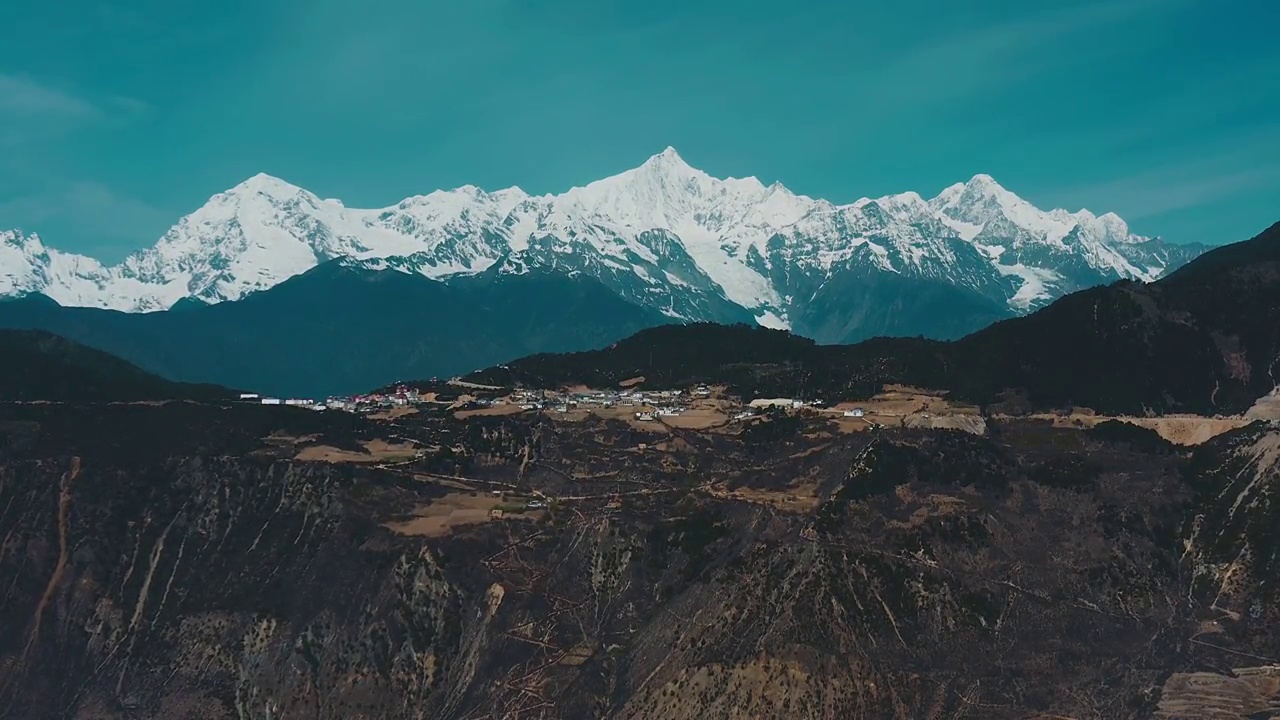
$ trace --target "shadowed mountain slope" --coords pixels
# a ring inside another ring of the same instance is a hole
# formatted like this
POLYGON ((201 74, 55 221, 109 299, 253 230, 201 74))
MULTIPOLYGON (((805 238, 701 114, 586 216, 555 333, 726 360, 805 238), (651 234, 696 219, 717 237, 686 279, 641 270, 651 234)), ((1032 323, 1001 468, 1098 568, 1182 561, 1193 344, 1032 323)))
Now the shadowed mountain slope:
POLYGON ((176 380, 216 382, 273 394, 308 396, 358 392, 399 379, 456 374, 529 352, 597 346, 668 320, 659 314, 622 301, 594 280, 535 274, 460 278, 446 283, 389 270, 377 271, 332 262, 237 302, 200 306, 193 301, 170 311, 142 314, 87 308, 62 307, 41 295, 0 303, 0 326, 44 329, 113 353, 148 370, 176 380))
POLYGON ((183 399, 213 400, 230 397, 233 392, 222 387, 168 381, 109 354, 43 331, 0 330, 0 401, 104 401, 108 402, 183 399))

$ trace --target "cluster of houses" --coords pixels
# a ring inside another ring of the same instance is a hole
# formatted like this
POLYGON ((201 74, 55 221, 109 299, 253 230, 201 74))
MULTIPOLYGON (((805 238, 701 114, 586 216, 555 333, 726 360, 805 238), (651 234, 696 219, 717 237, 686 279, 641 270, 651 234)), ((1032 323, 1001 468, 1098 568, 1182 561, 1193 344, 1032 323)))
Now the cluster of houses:
POLYGON ((261 395, 257 393, 242 393, 238 396, 241 401, 254 402, 263 405, 274 405, 295 406, 319 411, 328 410, 338 410, 350 412, 365 412, 404 406, 415 405, 423 401, 419 391, 403 387, 397 387, 392 393, 375 393, 345 397, 330 397, 320 401, 308 398, 283 398, 261 395))
MULTIPOLYGON (((655 409, 638 411, 634 414, 638 420, 652 420, 656 417, 678 415, 686 410, 690 400, 701 398, 709 398, 712 394, 710 389, 703 385, 686 391, 678 390, 613 390, 578 392, 556 397, 552 409, 558 412, 567 412, 578 409, 646 406, 655 409)), ((539 393, 536 398, 530 393, 519 391, 512 395, 512 401, 522 403, 523 409, 539 409, 546 407, 547 393, 539 393)))
MULTIPOLYGON (((686 390, 595 390, 563 394, 539 390, 517 389, 503 400, 496 401, 518 405, 524 410, 551 410, 562 413, 580 409, 624 407, 638 407, 633 416, 640 421, 653 421, 663 417, 677 416, 686 411, 693 400, 712 397, 712 390, 703 384, 686 390)), ((239 394, 242 401, 271 405, 297 406, 317 410, 339 410, 349 412, 368 412, 421 404, 426 401, 417 390, 403 386, 398 386, 389 392, 340 397, 330 397, 322 401, 305 398, 279 398, 250 393, 239 394)), ((732 420, 743 421, 757 416, 760 411, 770 408, 797 410, 804 408, 820 409, 826 407, 821 399, 807 401, 789 398, 757 398, 733 416, 732 420)), ((862 418, 866 414, 862 408, 843 410, 843 417, 862 418)), ((474 401, 481 406, 494 405, 494 400, 482 398, 474 401)))
MULTIPOLYGON (((824 409, 826 406, 823 400, 819 399, 807 401, 789 398, 761 398, 750 401, 749 407, 753 409, 780 408, 797 410, 805 408, 824 409)), ((842 413, 844 417, 860 418, 865 416, 865 411, 861 408, 846 409, 842 413)))

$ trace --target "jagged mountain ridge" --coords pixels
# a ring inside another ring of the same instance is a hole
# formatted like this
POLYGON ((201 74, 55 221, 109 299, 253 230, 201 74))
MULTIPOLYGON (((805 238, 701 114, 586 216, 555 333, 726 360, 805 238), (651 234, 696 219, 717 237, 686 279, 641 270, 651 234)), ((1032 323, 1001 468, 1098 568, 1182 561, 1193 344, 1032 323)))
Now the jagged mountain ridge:
MULTIPOLYGON (((592 276, 626 299, 680 320, 747 321, 801 331, 832 322, 808 312, 808 304, 831 288, 854 285, 863 278, 895 277, 938 284, 990 303, 994 313, 1021 314, 1074 290, 1120 279, 1153 280, 1203 252, 1201 245, 1178 245, 1136 236, 1116 214, 1038 210, 983 174, 927 200, 912 192, 840 205, 795 194, 778 183, 766 186, 755 178, 720 180, 690 166, 671 147, 634 169, 557 195, 532 196, 515 187, 491 193, 472 186, 409 198, 389 208, 361 211, 261 173, 214 198, 179 222, 156 244, 109 268, 92 259, 47 248, 38 236, 0 232, 0 296, 42 292, 62 304, 134 311, 165 310, 186 297, 213 304, 267 289, 324 261, 348 255, 373 268, 390 268, 438 279, 481 272, 520 273, 535 269, 592 276)), ((823 297, 820 306, 842 305, 838 297, 823 297)))

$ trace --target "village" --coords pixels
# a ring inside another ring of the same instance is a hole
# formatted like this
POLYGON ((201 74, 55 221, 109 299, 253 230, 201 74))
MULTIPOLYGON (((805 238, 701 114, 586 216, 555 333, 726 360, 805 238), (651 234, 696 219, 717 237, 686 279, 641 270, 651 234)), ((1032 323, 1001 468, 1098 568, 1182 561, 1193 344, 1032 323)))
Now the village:
POLYGON ((776 413, 811 415, 835 420, 844 431, 861 430, 887 424, 958 427, 956 423, 945 419, 959 414, 967 418, 958 428, 981 432, 981 418, 976 407, 957 407, 947 403, 942 394, 887 385, 884 392, 861 403, 826 403, 822 399, 756 398, 746 401, 728 395, 722 387, 705 385, 667 389, 618 388, 605 390, 580 387, 557 390, 517 389, 501 396, 502 388, 475 385, 456 379, 436 383, 451 392, 427 392, 402 384, 380 392, 315 400, 308 398, 281 398, 243 392, 239 400, 266 405, 290 406, 319 411, 340 411, 375 417, 392 417, 429 409, 449 411, 457 418, 539 412, 565 421, 579 421, 591 416, 623 420, 639 427, 705 429, 755 421, 776 413))

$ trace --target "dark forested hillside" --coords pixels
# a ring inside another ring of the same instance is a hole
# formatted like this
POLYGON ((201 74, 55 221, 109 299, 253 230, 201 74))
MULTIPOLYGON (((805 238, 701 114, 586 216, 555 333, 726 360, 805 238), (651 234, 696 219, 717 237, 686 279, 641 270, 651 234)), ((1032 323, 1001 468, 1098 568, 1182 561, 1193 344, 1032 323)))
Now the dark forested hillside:
POLYGON ((369 271, 332 262, 241 301, 202 306, 193 302, 166 312, 141 314, 59 306, 41 295, 0 303, 0 326, 45 329, 102 349, 170 379, 219 383, 268 393, 307 396, 359 392, 400 379, 457 374, 531 352, 596 347, 667 320, 662 315, 625 302, 594 280, 537 275, 461 278, 448 284, 394 271, 369 271))
POLYGON ((147 372, 117 357, 46 332, 0 330, 0 401, 128 401, 182 399, 214 399, 230 397, 231 391, 223 387, 172 382, 147 372))

